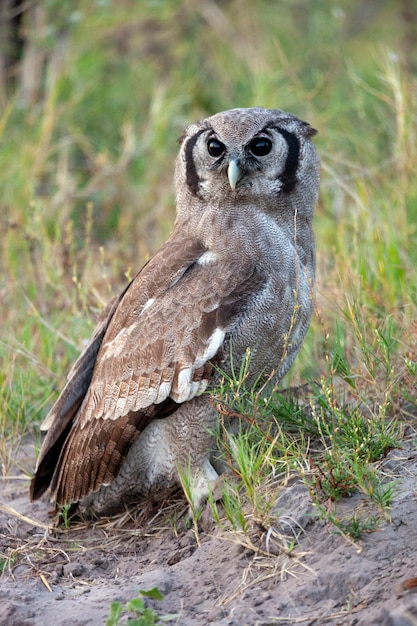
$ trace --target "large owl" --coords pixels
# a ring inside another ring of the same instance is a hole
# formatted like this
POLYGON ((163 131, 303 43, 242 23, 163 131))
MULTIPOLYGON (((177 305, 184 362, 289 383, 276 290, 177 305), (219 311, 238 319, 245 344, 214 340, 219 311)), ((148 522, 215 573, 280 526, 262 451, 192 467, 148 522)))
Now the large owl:
POLYGON ((55 504, 77 503, 86 514, 96 516, 114 511, 127 499, 178 484, 180 471, 189 468, 193 503, 198 507, 208 494, 210 485, 218 476, 211 462, 216 411, 207 392, 218 383, 219 369, 230 374, 233 367, 236 371, 250 348, 248 384, 274 373, 277 381, 287 372, 302 344, 312 314, 315 259, 312 219, 319 186, 319 159, 311 140, 316 131, 293 115, 281 111, 257 108, 224 111, 189 126, 183 134, 175 172, 177 217, 170 238, 103 313, 89 343, 69 373, 67 383, 41 428, 47 431, 31 485, 31 499, 38 499, 49 486, 55 504))

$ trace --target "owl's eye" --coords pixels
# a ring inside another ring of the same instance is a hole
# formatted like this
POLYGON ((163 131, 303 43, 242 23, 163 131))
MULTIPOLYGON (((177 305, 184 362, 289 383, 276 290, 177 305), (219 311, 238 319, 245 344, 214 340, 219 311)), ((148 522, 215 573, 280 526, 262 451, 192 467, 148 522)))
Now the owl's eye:
POLYGON ((225 151, 225 145, 221 142, 216 139, 209 139, 208 144, 207 142, 207 147, 209 155, 213 157, 220 157, 225 151))
POLYGON ((272 141, 265 137, 257 137, 250 142, 248 147, 250 151, 253 155, 258 157, 265 156, 269 154, 272 148, 272 141))

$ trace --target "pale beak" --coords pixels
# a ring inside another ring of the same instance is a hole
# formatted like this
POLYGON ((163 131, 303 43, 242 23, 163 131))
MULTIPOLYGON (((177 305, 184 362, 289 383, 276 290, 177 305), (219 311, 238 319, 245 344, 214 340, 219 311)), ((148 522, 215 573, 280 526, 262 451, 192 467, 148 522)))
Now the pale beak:
POLYGON ((228 167, 228 177, 230 186, 232 190, 235 190, 236 185, 242 177, 243 173, 238 164, 237 160, 232 159, 228 167))

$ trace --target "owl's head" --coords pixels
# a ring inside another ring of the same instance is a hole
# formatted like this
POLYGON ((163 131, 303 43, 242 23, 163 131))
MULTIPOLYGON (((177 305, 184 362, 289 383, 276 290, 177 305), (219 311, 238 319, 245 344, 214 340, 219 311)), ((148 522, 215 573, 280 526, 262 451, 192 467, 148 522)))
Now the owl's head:
POLYGON ((319 160, 311 139, 317 133, 309 124, 288 113, 278 110, 259 108, 239 108, 221 112, 188 126, 180 139, 181 147, 176 166, 177 206, 179 213, 190 204, 195 205, 193 199, 198 202, 241 206, 248 203, 254 206, 263 205, 271 209, 294 205, 301 211, 311 214, 318 195, 319 179, 319 160))

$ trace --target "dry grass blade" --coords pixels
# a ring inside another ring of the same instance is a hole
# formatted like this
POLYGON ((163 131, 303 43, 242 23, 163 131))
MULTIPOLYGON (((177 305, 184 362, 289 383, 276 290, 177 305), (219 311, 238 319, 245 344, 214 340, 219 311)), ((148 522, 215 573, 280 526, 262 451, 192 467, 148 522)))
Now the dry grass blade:
POLYGON ((48 531, 54 531, 53 526, 47 525, 43 523, 23 515, 13 508, 5 504, 1 504, 0 509, 8 514, 12 515, 17 518, 21 521, 26 523, 32 526, 48 531))
POLYGON ((43 573, 40 573, 40 579, 48 591, 52 593, 52 589, 48 582, 43 573))

